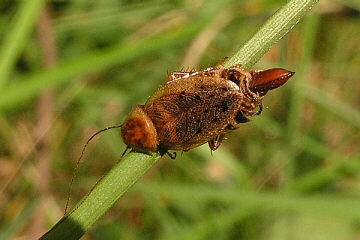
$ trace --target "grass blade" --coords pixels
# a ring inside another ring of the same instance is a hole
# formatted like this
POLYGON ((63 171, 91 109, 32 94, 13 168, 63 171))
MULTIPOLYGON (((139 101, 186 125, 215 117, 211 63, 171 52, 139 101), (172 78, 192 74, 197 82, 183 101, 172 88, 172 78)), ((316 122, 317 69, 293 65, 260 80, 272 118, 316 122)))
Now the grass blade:
POLYGON ((20 1, 21 3, 18 11, 11 28, 9 28, 9 32, 3 42, 0 51, 0 86, 3 86, 7 80, 15 64, 17 59, 21 53, 28 39, 31 34, 31 31, 37 19, 38 14, 42 8, 45 1, 43 0, 33 0, 31 1, 20 1))

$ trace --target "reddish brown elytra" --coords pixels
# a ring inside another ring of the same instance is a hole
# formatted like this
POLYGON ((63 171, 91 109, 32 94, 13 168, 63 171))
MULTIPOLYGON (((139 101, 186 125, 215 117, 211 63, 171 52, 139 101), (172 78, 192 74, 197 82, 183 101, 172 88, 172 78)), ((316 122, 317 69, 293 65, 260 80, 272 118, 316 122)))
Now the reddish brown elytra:
POLYGON ((210 150, 216 150, 220 145, 223 138, 227 131, 236 129, 238 124, 249 121, 247 117, 260 114, 262 110, 262 100, 267 91, 283 85, 295 73, 279 68, 271 69, 263 71, 259 70, 243 70, 239 64, 226 69, 220 63, 219 65, 195 72, 173 72, 168 75, 168 81, 151 95, 144 105, 136 105, 126 118, 121 128, 121 135, 124 142, 128 147, 141 152, 158 152, 162 155, 166 153, 171 157, 176 157, 169 154, 168 150, 179 150, 186 151, 208 142, 210 150))

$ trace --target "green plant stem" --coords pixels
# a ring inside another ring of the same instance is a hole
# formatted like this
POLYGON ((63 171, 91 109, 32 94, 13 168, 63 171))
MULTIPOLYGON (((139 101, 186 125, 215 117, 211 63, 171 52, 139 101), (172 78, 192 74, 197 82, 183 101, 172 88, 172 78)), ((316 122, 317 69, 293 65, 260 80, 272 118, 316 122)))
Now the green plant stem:
MULTIPOLYGON (((135 182, 142 177, 145 173, 159 158, 158 154, 149 155, 132 152, 125 156, 120 163, 115 166, 97 185, 89 195, 81 200, 75 208, 64 217, 48 232, 40 239, 78 239, 90 228, 92 224, 106 212, 135 182)), ((225 68, 237 64, 241 64, 246 68, 250 67, 263 56, 264 53, 269 50, 271 46, 285 35, 318 0, 292 0, 274 14, 256 34, 238 51, 224 63, 225 68)))
POLYGON ((292 0, 285 5, 281 8, 270 18, 268 20, 253 37, 249 40, 232 56, 224 62, 224 66, 228 67, 232 66, 236 64, 241 64, 246 69, 252 67, 270 48, 288 32, 295 26, 304 15, 308 11, 319 1, 317 0, 292 0))
POLYGON ((158 154, 149 155, 140 153, 130 152, 115 166, 111 170, 93 189, 88 196, 86 196, 69 212, 48 232, 40 238, 42 239, 79 239, 95 222, 99 218, 140 178, 156 163, 159 158, 158 154))

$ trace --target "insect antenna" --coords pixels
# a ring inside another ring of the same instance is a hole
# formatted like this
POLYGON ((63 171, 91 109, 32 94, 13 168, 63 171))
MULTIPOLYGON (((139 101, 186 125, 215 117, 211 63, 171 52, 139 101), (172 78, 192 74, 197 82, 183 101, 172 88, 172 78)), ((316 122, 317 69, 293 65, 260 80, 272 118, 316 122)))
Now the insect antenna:
MULTIPOLYGON (((87 141, 84 146, 80 155, 80 156, 76 162, 75 169, 74 167, 73 173, 70 184, 69 185, 69 190, 67 199, 64 212, 64 215, 66 215, 67 211, 71 196, 72 187, 74 180, 76 177, 76 173, 78 169, 80 162, 85 152, 86 148, 92 139, 99 134, 105 131, 116 128, 121 128, 122 125, 119 125, 115 126, 111 126, 98 131, 99 132, 94 133, 87 141)), ((118 161, 119 162, 125 154, 128 149, 128 147, 127 147, 121 157, 118 161)), ((89 191, 91 192, 94 187, 89 191)), ((96 186, 97 182, 95 185, 96 186)))
POLYGON ((119 159, 116 163, 116 164, 120 162, 126 153, 126 152, 131 148, 127 146, 126 148, 119 159))

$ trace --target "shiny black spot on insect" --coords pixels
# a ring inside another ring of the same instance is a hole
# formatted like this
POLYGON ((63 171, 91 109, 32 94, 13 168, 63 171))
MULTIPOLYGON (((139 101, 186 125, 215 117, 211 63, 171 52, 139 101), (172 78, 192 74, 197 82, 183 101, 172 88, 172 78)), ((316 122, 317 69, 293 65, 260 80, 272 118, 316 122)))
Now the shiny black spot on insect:
POLYGON ((201 84, 200 89, 204 90, 202 89, 205 89, 205 87, 206 86, 202 85, 201 84))
POLYGON ((203 131, 201 130, 203 129, 199 128, 196 133, 199 134, 203 131))
POLYGON ((224 112, 228 111, 229 107, 227 106, 226 102, 223 102, 221 106, 221 111, 224 112))
POLYGON ((185 91, 181 91, 183 92, 180 92, 179 98, 182 99, 184 99, 185 91))
POLYGON ((201 98, 198 94, 195 98, 197 99, 195 100, 201 100, 201 98))

